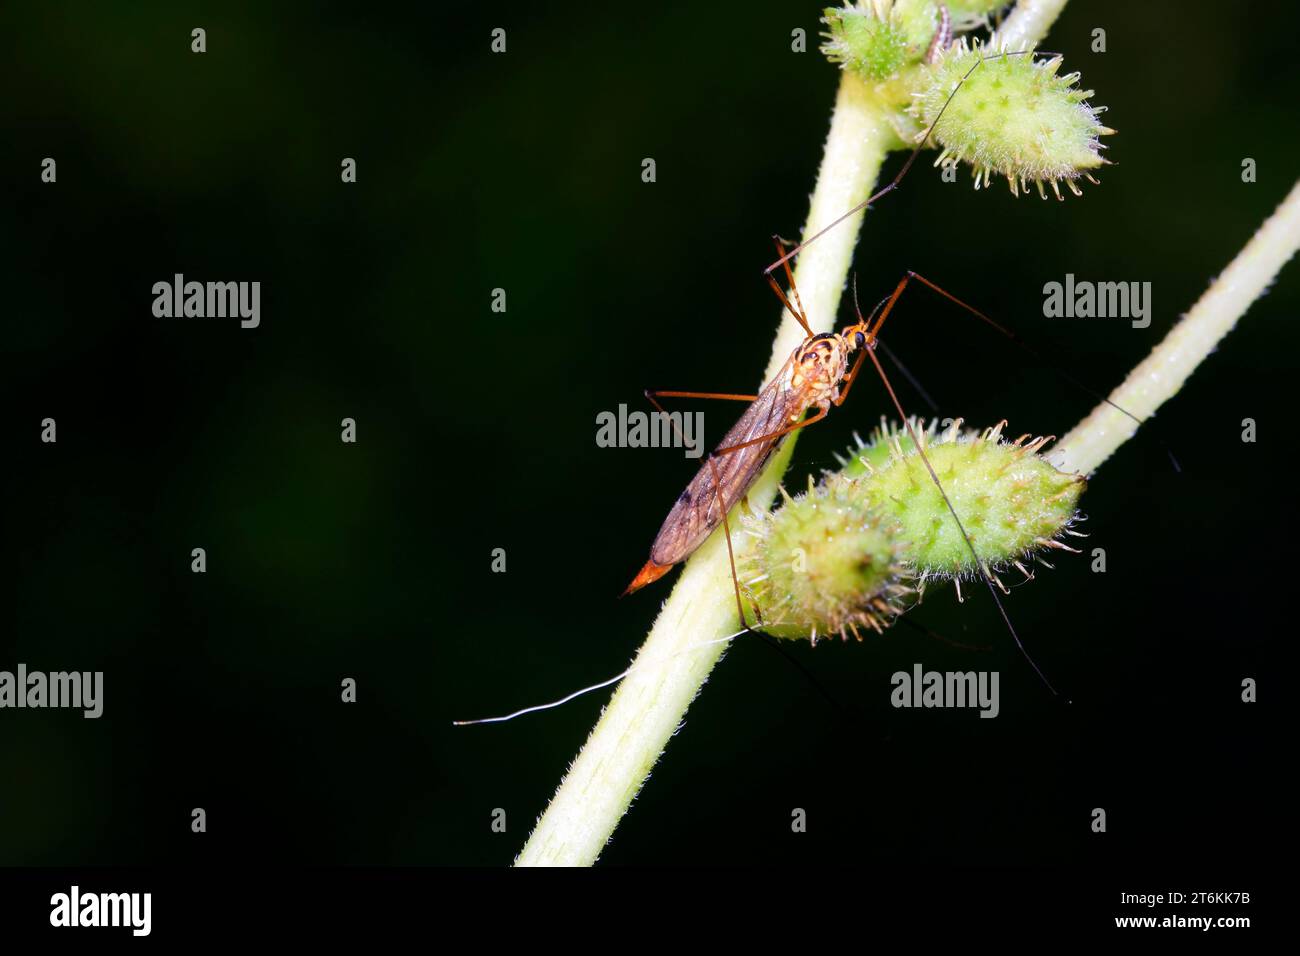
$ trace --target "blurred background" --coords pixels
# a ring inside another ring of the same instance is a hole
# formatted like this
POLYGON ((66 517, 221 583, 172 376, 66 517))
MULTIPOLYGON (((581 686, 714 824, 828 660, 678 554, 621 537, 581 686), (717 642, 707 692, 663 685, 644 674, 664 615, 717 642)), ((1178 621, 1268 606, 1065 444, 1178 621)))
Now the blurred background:
MULTIPOLYGON (((797 236, 806 213, 839 75, 816 51, 819 4, 772 1, 727 6, 404 5, 324 3, 17 3, 0 12, 3 129, 0 270, 4 285, 5 535, 0 669, 104 671, 105 713, 0 710, 0 864, 78 864, 248 861, 508 865, 608 697, 604 692, 506 725, 453 729, 449 723, 550 700, 623 669, 675 579, 617 601, 694 465, 675 450, 597 448, 594 419, 652 388, 752 391, 766 363, 779 308, 761 277, 773 232, 797 236), (153 319, 151 285, 178 272, 195 279, 262 281, 262 323, 153 319), (39 443, 43 417, 58 420, 58 444, 39 443), (340 184, 341 158, 357 159, 358 183, 340 184), (45 156, 57 158, 57 186, 38 181, 45 156), (208 834, 190 833, 191 808, 207 810, 208 834), (489 52, 492 28, 507 29, 507 54, 489 52), (343 678, 357 679, 358 703, 339 703, 343 678), (192 548, 207 549, 207 574, 190 573, 192 548), (207 54, 189 52, 193 27, 207 30, 207 54), (357 444, 339 441, 343 417, 357 420, 357 444), (808 31, 810 51, 791 53, 792 29, 808 31), (492 549, 506 549, 507 573, 491 573, 492 549), (642 158, 656 159, 657 182, 641 182, 642 158), (494 288, 506 289, 507 313, 489 310, 494 288), (507 833, 490 831, 493 809, 507 811, 507 833)), ((859 645, 787 646, 807 674, 756 639, 738 642, 717 669, 603 857, 606 863, 1140 864, 1154 860, 1242 866, 1271 851, 1282 585, 1296 510, 1278 481, 1291 471, 1284 373, 1294 368, 1300 279, 1294 263, 1173 403, 1097 474, 1084 499, 1090 547, 1106 548, 1108 573, 1066 554, 1007 604, 1034 657, 1073 703, 1052 699, 1017 652, 986 594, 934 590, 914 618, 946 641, 904 626, 859 645), (920 661, 927 669, 1000 671, 1002 715, 891 709, 889 676, 920 661), (1243 677, 1260 680, 1261 703, 1240 703, 1243 677), (1109 833, 1089 832, 1091 808, 1107 808, 1109 833), (808 811, 808 833, 790 833, 791 808, 808 811), (1258 421, 1258 443, 1239 440, 1245 417, 1258 421)), ((1289 4, 1074 1, 1049 37, 1117 129, 1100 186, 1062 204, 945 182, 925 162, 869 216, 854 261, 863 300, 874 302, 913 268, 1018 330, 1075 376, 1108 391, 1178 319, 1293 185, 1298 143, 1289 4), (1042 285, 1065 277, 1153 283, 1153 322, 1042 318, 1042 285), (1089 51, 1093 28, 1107 30, 1107 53, 1089 51), (1258 182, 1242 184, 1243 158, 1257 160, 1258 182)), ((1062 435, 1094 401, 933 295, 916 289, 901 302, 885 338, 950 417, 1062 435)), ((886 411, 882 390, 869 383, 797 445, 789 482, 800 486, 886 411)), ((702 405, 712 445, 740 410, 702 405)))

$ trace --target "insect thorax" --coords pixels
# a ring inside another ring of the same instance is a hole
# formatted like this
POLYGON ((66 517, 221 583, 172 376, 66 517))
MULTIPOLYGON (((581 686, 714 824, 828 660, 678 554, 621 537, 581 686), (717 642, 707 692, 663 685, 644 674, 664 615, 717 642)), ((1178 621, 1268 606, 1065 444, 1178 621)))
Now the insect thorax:
POLYGON ((792 389, 807 391, 811 404, 820 404, 834 399, 838 394, 838 388, 847 371, 848 348, 843 338, 834 332, 816 336, 799 346, 792 355, 790 366, 789 384, 792 389))

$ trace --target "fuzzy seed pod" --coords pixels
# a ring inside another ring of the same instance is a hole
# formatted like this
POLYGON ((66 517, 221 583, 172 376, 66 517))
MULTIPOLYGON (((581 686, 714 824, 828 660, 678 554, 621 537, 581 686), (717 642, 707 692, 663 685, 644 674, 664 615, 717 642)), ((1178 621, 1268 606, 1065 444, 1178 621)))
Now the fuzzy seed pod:
POLYGON ((823 23, 828 27, 821 50, 830 61, 857 72, 865 79, 875 82, 890 80, 906 67, 920 61, 926 54, 940 23, 939 7, 935 0, 861 0, 857 3, 824 10, 823 23))
POLYGON ((1060 182, 1079 196, 1078 180, 1082 177, 1096 183, 1089 171, 1105 164, 1099 137, 1114 132, 1097 121, 1102 110, 1086 103, 1094 91, 1076 89, 1078 74, 1058 75, 1061 58, 1037 61, 1030 55, 1003 55, 981 60, 988 53, 978 45, 972 48, 964 41, 949 49, 931 68, 931 82, 915 95, 911 111, 923 128, 930 128, 963 77, 967 77, 933 130, 933 141, 942 148, 936 165, 957 160, 972 165, 977 188, 987 186, 993 174, 1005 176, 1014 195, 1034 183, 1040 195, 1046 198, 1045 185, 1060 199, 1060 182))
POLYGON ((1038 454, 1050 439, 1002 441, 1000 425, 980 432, 962 431, 959 419, 944 433, 915 420, 912 425, 969 537, 973 556, 906 429, 882 423, 870 442, 860 443, 843 469, 785 503, 775 512, 743 518, 743 527, 754 543, 738 559, 737 574, 746 595, 762 617, 762 629, 778 637, 812 639, 837 634, 862 638, 864 630, 881 631, 910 606, 929 579, 974 579, 1012 566, 1030 576, 1024 562, 1046 548, 1072 550, 1058 540, 1077 519, 1076 505, 1085 483, 1080 476, 1058 472, 1038 454))
POLYGON ((832 476, 796 499, 786 495, 785 505, 777 511, 743 519, 745 530, 755 538, 754 546, 746 550, 737 568, 738 577, 763 619, 762 629, 776 636, 817 641, 819 637, 837 634, 861 638, 864 630, 882 631, 908 604, 912 592, 897 520, 862 505, 853 480, 832 476))
POLYGON ((929 459, 976 552, 974 558, 906 430, 882 426, 872 441, 860 449, 840 475, 857 479, 849 499, 873 511, 882 511, 898 521, 909 549, 909 561, 924 582, 931 578, 979 578, 982 568, 993 571, 1017 565, 1044 548, 1068 549, 1058 539, 1075 522, 1077 501, 1086 484, 1081 476, 1057 471, 1038 454, 1051 439, 1023 435, 1012 443, 1001 439, 1002 424, 980 432, 961 432, 959 419, 941 436, 933 426, 912 423, 929 459))

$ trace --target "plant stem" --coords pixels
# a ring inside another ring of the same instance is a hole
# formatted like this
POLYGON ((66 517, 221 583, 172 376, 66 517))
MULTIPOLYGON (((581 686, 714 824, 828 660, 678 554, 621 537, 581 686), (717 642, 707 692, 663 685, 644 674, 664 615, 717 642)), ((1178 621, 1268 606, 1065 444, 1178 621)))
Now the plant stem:
MULTIPOLYGON (((1111 394, 1109 400, 1142 420, 1154 414, 1164 402, 1176 395, 1195 368, 1212 352, 1249 307, 1261 295, 1300 246, 1300 182, 1296 183, 1281 205, 1190 310, 1166 336, 1111 394)), ((1050 452, 1050 459, 1059 469, 1084 473, 1092 472, 1137 431, 1138 424, 1109 404, 1101 403, 1050 452)))
MULTIPOLYGON (((727 645, 713 642, 739 629, 725 536, 716 533, 691 557, 636 658, 637 665, 654 661, 654 666, 636 666, 621 683, 518 858, 515 865, 588 865, 593 864, 727 645)), ((898 140, 886 114, 866 85, 849 72, 843 74, 804 235, 810 235, 869 196, 889 147, 898 140)), ((813 331, 832 329, 861 220, 861 212, 806 249, 797 260, 796 281, 813 331)), ((794 448, 788 439, 747 495, 751 509, 768 508, 794 448)), ((786 312, 775 340, 766 378, 773 376, 805 336, 796 321, 786 312)), ((735 547, 743 547, 741 536, 732 536, 735 547)))
POLYGON ((988 45, 989 49, 1005 49, 1011 51, 1030 49, 1038 44, 1058 17, 1068 0, 1020 0, 1014 10, 992 37, 988 45))
MULTIPOLYGON (((738 623, 725 537, 715 533, 689 560, 635 660, 515 862, 519 866, 546 865, 590 865, 594 863, 726 647, 717 641, 736 631, 738 623)), ((810 236, 871 194, 887 151, 899 143, 887 107, 852 72, 844 71, 803 236, 810 236)), ((832 329, 863 214, 859 213, 806 249, 797 260, 796 281, 813 331, 832 329)), ((1038 43, 1067 0, 1022 0, 1001 31, 1023 47, 1038 43)), ((751 509, 769 508, 793 450, 795 433, 786 441, 747 495, 751 509)), ((764 382, 771 378, 804 337, 801 329, 786 311, 776 337, 764 382)), ((746 546, 741 535, 732 544, 746 546)))

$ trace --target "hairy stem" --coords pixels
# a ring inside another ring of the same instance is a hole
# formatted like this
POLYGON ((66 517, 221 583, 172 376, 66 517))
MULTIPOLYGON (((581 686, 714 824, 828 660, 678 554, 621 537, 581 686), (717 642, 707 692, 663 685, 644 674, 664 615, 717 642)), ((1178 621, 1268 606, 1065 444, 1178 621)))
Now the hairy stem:
MULTIPOLYGON (((1249 307, 1261 295, 1300 246, 1300 182, 1296 184, 1280 206, 1191 309, 1109 397, 1112 402, 1139 418, 1149 418, 1166 401, 1176 395, 1195 368, 1212 352, 1249 307)), ((1109 404, 1101 403, 1050 452, 1051 462, 1064 470, 1091 473, 1137 431, 1138 424, 1109 404)))
MULTIPOLYGON (((654 667, 636 667, 621 684, 515 863, 519 865, 590 865, 597 857, 727 645, 713 642, 735 632, 739 628, 725 537, 716 533, 688 561, 635 662, 655 661, 654 667)), ((895 133, 868 88, 852 74, 844 72, 804 235, 810 235, 868 196, 895 133)), ((795 278, 813 331, 827 331, 833 326, 861 220, 861 213, 810 246, 799 258, 795 278)), ((751 509, 768 508, 793 450, 794 440, 788 440, 747 495, 751 509)), ((786 311, 778 332, 765 378, 773 376, 804 336, 797 322, 786 311)))
MULTIPOLYGON (((655 666, 637 667, 622 681, 516 861, 516 865, 590 865, 594 863, 727 645, 719 641, 735 631, 738 625, 725 537, 716 533, 691 557, 635 660, 655 666)), ((871 194, 887 152, 899 143, 889 119, 892 111, 855 75, 845 70, 842 77, 804 236, 810 236, 871 194)), ((799 257, 795 278, 813 331, 832 329, 849 269, 861 219, 861 212, 808 247, 799 257)), ((1038 43, 1066 0, 1024 0, 1004 26, 1022 46, 1038 43)), ((794 447, 792 434, 747 495, 751 509, 769 508, 794 447)), ((795 320, 786 312, 776 337, 764 381, 769 380, 804 337, 795 320)))
POLYGON ((989 43, 990 50, 1004 48, 1012 51, 1032 48, 1038 44, 1065 7, 1067 0, 1020 0, 1013 11, 996 32, 989 43))

